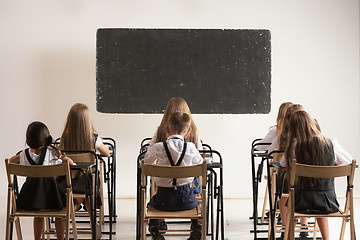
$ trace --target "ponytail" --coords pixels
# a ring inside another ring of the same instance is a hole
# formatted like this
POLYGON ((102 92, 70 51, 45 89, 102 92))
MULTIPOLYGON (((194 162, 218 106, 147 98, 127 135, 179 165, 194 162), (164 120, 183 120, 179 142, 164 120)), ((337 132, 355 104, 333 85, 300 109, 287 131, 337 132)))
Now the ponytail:
POLYGON ((46 138, 45 146, 47 146, 51 145, 51 144, 53 141, 53 139, 51 135, 48 135, 47 140, 46 138))

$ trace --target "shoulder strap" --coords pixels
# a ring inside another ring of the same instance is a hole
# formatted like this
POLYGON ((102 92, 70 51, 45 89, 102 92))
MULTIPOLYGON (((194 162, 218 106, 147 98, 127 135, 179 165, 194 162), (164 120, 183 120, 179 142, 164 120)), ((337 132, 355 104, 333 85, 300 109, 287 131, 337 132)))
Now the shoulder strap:
POLYGON ((181 163, 185 155, 186 150, 187 146, 187 142, 184 141, 184 144, 182 153, 178 161, 177 162, 176 166, 180 166, 181 163))
POLYGON ((175 165, 172 158, 170 153, 166 142, 163 142, 164 147, 168 158, 171 165, 171 166, 175 166, 175 165))
MULTIPOLYGON (((171 165, 172 166, 180 166, 181 163, 184 157, 186 151, 187 145, 187 144, 184 140, 184 145, 183 150, 180 157, 175 165, 174 163, 170 153, 166 142, 163 142, 164 147, 168 158, 171 165)), ((176 186, 176 180, 174 177, 173 181, 173 185, 176 186)))
POLYGON ((36 163, 31 157, 29 153, 29 148, 25 149, 25 154, 28 161, 31 165, 42 165, 44 161, 45 156, 47 149, 47 147, 43 147, 41 151, 41 154, 40 155, 38 164, 36 164, 36 163))

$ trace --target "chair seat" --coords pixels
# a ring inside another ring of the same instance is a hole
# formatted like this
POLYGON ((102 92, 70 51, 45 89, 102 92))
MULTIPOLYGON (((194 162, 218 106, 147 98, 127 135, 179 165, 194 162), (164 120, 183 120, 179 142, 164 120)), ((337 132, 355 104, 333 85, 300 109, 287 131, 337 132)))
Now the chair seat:
POLYGON ((164 211, 156 209, 152 207, 149 207, 146 214, 145 218, 149 219, 152 218, 176 218, 180 219, 185 218, 190 218, 192 219, 201 218, 201 210, 199 206, 199 205, 195 208, 190 210, 180 211, 172 211, 174 212, 168 211, 164 211))
MULTIPOLYGON (((328 214, 324 214, 324 217, 350 217, 350 214, 345 214, 339 211, 339 212, 332 213, 328 214)), ((308 218, 315 217, 313 218, 318 217, 319 217, 320 214, 307 214, 295 213, 294 216, 299 217, 310 217, 308 218)))
POLYGON ((46 217, 50 216, 59 217, 65 217, 67 213, 67 211, 65 207, 63 210, 45 211, 18 211, 12 214, 12 216, 23 217, 46 217))

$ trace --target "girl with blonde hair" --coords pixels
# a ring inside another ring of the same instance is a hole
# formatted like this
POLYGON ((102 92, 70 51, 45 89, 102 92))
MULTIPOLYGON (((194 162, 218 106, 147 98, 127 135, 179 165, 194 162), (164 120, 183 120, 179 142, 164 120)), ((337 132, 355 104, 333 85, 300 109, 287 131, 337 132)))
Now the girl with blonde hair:
MULTIPOLYGON (((299 104, 291 104, 286 108, 286 112, 284 108, 284 113, 285 113, 280 124, 279 130, 279 134, 275 136, 275 137, 272 142, 272 143, 267 149, 270 154, 271 151, 278 150, 284 150, 284 146, 287 140, 287 137, 289 129, 289 123, 288 123, 290 118, 293 113, 300 110, 304 110, 303 106, 299 104)), ((281 166, 285 167, 285 165, 283 165, 283 158, 280 162, 281 166)))
MULTIPOLYGON (((281 134, 283 127, 283 123, 287 109, 294 104, 291 102, 285 102, 281 104, 279 108, 277 117, 276 121, 276 125, 270 127, 268 134, 260 141, 258 142, 261 143, 272 143, 273 141, 276 137, 277 136, 281 134)), ((270 145, 258 145, 257 148, 258 150, 263 151, 268 150, 269 146, 270 145)))
POLYGON ((85 104, 79 103, 75 103, 71 108, 68 114, 66 124, 60 140, 60 149, 65 150, 96 150, 107 157, 110 153, 109 149, 103 144, 102 140, 94 128, 92 122, 90 118, 90 112, 88 108, 85 104))
POLYGON ((157 129, 157 130, 150 143, 150 145, 157 142, 163 142, 167 140, 166 133, 166 128, 167 122, 171 114, 175 112, 179 112, 186 113, 190 116, 191 122, 190 130, 190 134, 186 139, 187 142, 193 142, 196 146, 198 150, 202 150, 202 145, 199 136, 198 130, 192 118, 191 114, 190 109, 187 103, 183 98, 178 97, 174 97, 169 100, 169 101, 167 105, 162 119, 160 124, 157 129))
MULTIPOLYGON (((60 150, 85 150, 94 151, 105 156, 110 156, 110 151, 104 144, 102 140, 94 128, 90 116, 90 112, 88 108, 85 104, 79 103, 75 103, 71 108, 68 114, 67 119, 64 130, 60 139, 60 150)), ((85 189, 85 181, 82 179, 86 176, 78 172, 75 177, 72 181, 74 193, 84 193, 85 189)), ((84 199, 76 199, 75 204, 75 210, 79 207, 83 201, 90 216, 91 213, 90 210, 90 202, 88 198, 84 199)), ((96 194, 98 208, 102 205, 101 201, 100 194, 99 190, 96 194)), ((97 238, 101 238, 101 233, 97 224, 97 238)))

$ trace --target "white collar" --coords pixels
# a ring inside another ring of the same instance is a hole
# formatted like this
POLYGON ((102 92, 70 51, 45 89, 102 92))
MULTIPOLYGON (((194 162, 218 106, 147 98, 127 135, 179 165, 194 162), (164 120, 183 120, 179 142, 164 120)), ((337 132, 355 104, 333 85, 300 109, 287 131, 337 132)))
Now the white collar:
POLYGON ((173 135, 169 136, 167 140, 174 139, 179 139, 184 141, 184 137, 180 135, 174 134, 176 135, 173 135))

